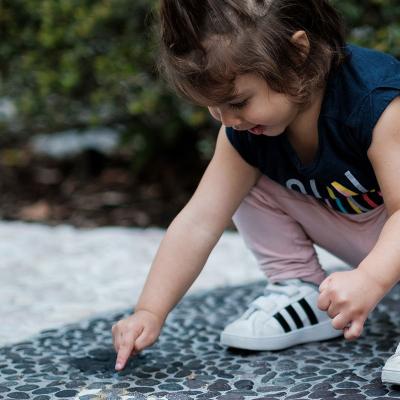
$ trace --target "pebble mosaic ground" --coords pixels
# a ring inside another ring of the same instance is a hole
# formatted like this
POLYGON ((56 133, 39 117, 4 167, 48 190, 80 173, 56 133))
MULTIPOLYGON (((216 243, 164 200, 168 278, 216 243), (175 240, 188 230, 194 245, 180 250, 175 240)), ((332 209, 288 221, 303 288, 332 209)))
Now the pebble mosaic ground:
POLYGON ((382 367, 395 348, 400 337, 400 326, 397 312, 400 296, 400 286, 395 287, 375 309, 368 320, 362 336, 358 341, 349 342, 341 338, 328 341, 301 345, 279 352, 250 352, 224 348, 219 343, 219 334, 225 325, 245 310, 245 305, 261 293, 265 282, 235 287, 226 287, 187 296, 182 301, 169 316, 157 343, 130 361, 126 369, 118 373, 114 372, 115 354, 112 346, 111 325, 129 312, 109 314, 76 324, 66 326, 61 329, 44 331, 27 341, 0 348, 0 399, 78 399, 82 400, 97 399, 111 400, 126 399, 145 400, 166 399, 171 400, 204 399, 244 400, 249 399, 267 400, 284 399, 332 399, 352 400, 367 399, 400 399, 400 386, 382 384, 380 377, 382 367))

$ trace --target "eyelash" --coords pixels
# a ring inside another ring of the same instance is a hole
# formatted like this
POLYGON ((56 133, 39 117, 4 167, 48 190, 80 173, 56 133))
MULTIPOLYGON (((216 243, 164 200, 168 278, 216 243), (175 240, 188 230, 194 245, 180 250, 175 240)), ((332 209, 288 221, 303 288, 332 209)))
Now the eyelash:
POLYGON ((231 104, 229 104, 229 106, 232 110, 233 109, 241 109, 245 107, 247 105, 248 101, 249 100, 246 100, 239 103, 231 104))

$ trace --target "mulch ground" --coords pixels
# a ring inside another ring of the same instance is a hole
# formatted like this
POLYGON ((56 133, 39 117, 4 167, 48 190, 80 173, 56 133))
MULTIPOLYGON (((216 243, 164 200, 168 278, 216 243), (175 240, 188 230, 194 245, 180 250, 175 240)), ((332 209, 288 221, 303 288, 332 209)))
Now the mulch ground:
POLYGON ((77 156, 61 161, 33 154, 28 146, 1 146, 0 151, 0 219, 30 221, 53 225, 64 223, 71 224, 77 227, 126 226, 147 227, 152 226, 167 227, 191 197, 206 167, 206 162, 192 162, 188 160, 158 159, 154 161, 140 174, 134 172, 132 168, 132 156, 121 153, 117 153, 109 157, 95 151, 89 150, 77 156))

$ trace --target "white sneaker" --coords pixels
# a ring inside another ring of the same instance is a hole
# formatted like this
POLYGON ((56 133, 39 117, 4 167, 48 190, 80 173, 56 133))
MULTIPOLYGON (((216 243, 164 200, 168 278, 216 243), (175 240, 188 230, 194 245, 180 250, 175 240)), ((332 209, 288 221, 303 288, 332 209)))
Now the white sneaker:
POLYGON ((395 354, 388 358, 382 370, 382 374, 381 376, 382 382, 384 382, 394 384, 400 384, 400 344, 399 344, 396 349, 395 354))
POLYGON ((318 309, 317 302, 319 291, 316 285, 296 279, 291 279, 281 282, 267 285, 263 295, 251 302, 248 310, 238 319, 227 325, 221 334, 220 341, 222 345, 249 350, 281 350, 298 344, 335 338, 343 335, 343 331, 334 329, 327 313, 318 309))

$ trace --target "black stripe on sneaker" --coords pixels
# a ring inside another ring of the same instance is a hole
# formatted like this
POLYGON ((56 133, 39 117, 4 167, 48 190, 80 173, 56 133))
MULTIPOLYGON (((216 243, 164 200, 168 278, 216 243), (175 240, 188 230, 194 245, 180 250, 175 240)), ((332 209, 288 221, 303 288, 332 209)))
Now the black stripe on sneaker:
POLYGON ((297 328, 299 328, 299 329, 304 327, 304 325, 294 308, 290 305, 286 306, 288 307, 285 307, 286 310, 290 315, 295 323, 297 328))
POLYGON ((300 300, 297 302, 300 304, 307 315, 310 321, 311 325, 319 324, 316 316, 310 306, 304 298, 300 300))
POLYGON ((291 331, 291 329, 289 325, 280 313, 279 312, 275 314, 274 317, 280 324, 286 333, 291 331))

